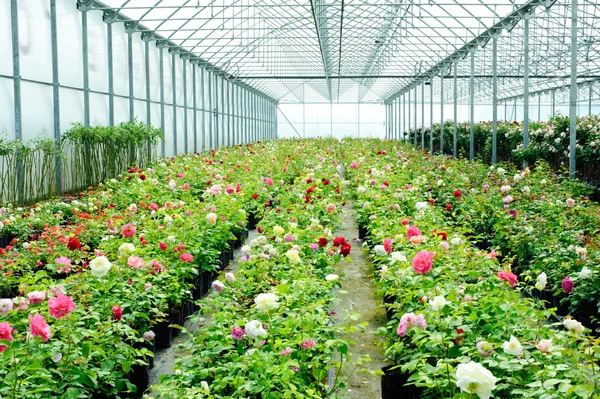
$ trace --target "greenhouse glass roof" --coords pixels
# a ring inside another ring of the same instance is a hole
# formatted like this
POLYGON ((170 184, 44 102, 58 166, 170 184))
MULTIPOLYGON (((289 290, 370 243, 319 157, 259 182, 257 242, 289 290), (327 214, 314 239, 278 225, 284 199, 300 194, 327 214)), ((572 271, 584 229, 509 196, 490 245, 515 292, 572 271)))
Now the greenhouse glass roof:
MULTIPOLYGON (((180 47, 233 79, 242 81, 280 101, 304 101, 305 84, 327 101, 341 101, 357 92, 361 100, 374 101, 389 100, 411 87, 415 82, 451 72, 449 61, 466 57, 469 47, 476 47, 477 97, 485 98, 490 89, 491 46, 483 47, 493 33, 502 33, 498 43, 499 58, 500 98, 522 95, 523 57, 523 18, 530 18, 531 90, 545 90, 567 84, 569 74, 570 32, 568 20, 570 1, 528 0, 237 0, 106 0, 92 3, 92 8, 105 11, 105 16, 118 11, 120 20, 130 20, 137 30, 151 34, 154 40, 168 39, 170 46, 180 47)), ((597 1, 579 0, 581 61, 579 67, 580 80, 595 79, 600 61, 598 54, 598 27, 592 24, 600 12, 597 1)), ((463 79, 470 74, 470 61, 459 63, 457 74, 463 79)))

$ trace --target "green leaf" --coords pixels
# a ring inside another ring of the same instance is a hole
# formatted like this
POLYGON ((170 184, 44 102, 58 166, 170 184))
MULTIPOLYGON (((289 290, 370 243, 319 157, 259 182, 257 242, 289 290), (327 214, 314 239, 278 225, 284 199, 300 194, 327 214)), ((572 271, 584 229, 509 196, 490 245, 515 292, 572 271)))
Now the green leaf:
POLYGON ((125 373, 129 373, 129 372, 131 369, 132 363, 131 361, 127 361, 122 363, 122 368, 125 373))
POLYGON ((87 359, 89 356, 91 348, 91 343, 89 342, 85 342, 82 346, 82 356, 87 359))

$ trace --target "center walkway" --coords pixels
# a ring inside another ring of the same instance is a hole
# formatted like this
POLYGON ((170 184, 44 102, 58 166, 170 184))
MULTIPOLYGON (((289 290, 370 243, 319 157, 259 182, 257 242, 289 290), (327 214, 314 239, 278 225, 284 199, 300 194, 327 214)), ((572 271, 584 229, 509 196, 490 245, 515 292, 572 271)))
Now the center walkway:
POLYGON ((379 370, 386 365, 384 354, 383 339, 374 335, 375 331, 380 327, 386 325, 387 319, 385 311, 381 306, 381 301, 375 298, 375 287, 372 281, 373 266, 368 257, 368 253, 362 246, 362 242, 358 241, 358 228, 351 212, 352 203, 349 203, 342 213, 342 225, 335 235, 345 237, 352 245, 351 257, 352 263, 341 261, 338 267, 338 271, 345 274, 342 280, 342 289, 344 293, 337 295, 340 301, 336 308, 339 319, 343 317, 345 313, 351 309, 361 315, 359 322, 368 322, 368 327, 363 331, 356 332, 346 337, 357 343, 349 348, 355 359, 361 355, 369 355, 372 361, 366 364, 366 370, 357 369, 348 382, 348 390, 346 394, 339 392, 349 399, 381 399, 381 376, 373 375, 370 371, 379 370))

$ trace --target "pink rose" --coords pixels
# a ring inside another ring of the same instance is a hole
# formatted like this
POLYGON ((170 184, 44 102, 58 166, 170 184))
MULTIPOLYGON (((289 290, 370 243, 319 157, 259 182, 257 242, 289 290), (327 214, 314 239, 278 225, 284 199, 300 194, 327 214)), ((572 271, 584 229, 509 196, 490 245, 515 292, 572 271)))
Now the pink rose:
POLYGON ((76 308, 75 304, 72 298, 61 293, 58 293, 57 296, 53 297, 48 300, 48 305, 50 314, 54 317, 58 319, 63 317, 67 315, 76 308))
POLYGON ((410 240, 410 238, 414 236, 419 236, 423 234, 421 232, 416 226, 412 225, 414 226, 409 226, 406 233, 406 238, 410 240))
POLYGON ((134 256, 130 256, 127 262, 129 266, 134 268, 139 269, 143 268, 145 264, 144 260, 140 257, 134 256))
POLYGON ((432 261, 435 253, 424 250, 417 253, 413 258, 412 262, 412 266, 414 271, 420 274, 424 274, 430 271, 432 267, 432 261))
POLYGON ((30 304, 38 304, 44 301, 46 297, 46 292, 44 291, 33 291, 27 294, 30 304))
POLYGON ((127 238, 130 238, 134 236, 136 232, 136 228, 131 224, 127 224, 123 226, 121 230, 123 236, 127 238))
MULTIPOLYGON (((13 329, 8 322, 4 322, 0 323, 0 340, 11 341, 13 341, 12 333, 13 329)), ((7 348, 7 346, 1 345, 0 346, 0 353, 5 351, 7 348)))
POLYGON ((187 253, 183 253, 180 255, 180 259, 181 261, 190 263, 193 262, 194 259, 192 255, 186 252, 187 253))
POLYGON ((561 285, 566 294, 570 294, 573 292, 574 284, 572 280, 571 281, 570 276, 566 276, 562 281, 561 285))
POLYGON ((396 332, 398 336, 403 337, 407 334, 409 326, 409 323, 407 322, 400 322, 397 328, 397 330, 396 332))
POLYGON ((510 284, 511 287, 515 287, 514 286, 518 280, 518 278, 514 273, 506 271, 500 271, 502 272, 498 272, 498 276, 501 280, 506 281, 510 284))
POLYGON ((383 243, 385 251, 388 253, 386 254, 391 254, 392 252, 392 246, 393 242, 392 239, 388 238, 386 239, 384 239, 383 243))
POLYGON ((51 336, 50 328, 43 316, 38 313, 34 315, 29 315, 30 325, 30 331, 32 336, 35 337, 40 336, 43 340, 46 343, 51 336))

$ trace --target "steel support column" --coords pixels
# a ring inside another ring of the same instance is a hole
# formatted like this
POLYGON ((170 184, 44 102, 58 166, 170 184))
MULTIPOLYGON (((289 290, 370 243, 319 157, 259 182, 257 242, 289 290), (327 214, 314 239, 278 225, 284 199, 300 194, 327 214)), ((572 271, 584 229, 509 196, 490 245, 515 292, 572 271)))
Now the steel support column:
POLYGON ((497 67, 497 55, 498 33, 492 37, 492 76, 493 74, 492 83, 492 105, 493 109, 492 126, 492 164, 496 164, 497 160, 497 130, 498 108, 498 90, 497 67))
POLYGON ((161 125, 161 129, 163 133, 163 137, 161 140, 161 153, 162 157, 166 157, 165 126, 166 128, 165 119, 165 101, 164 78, 164 50, 166 43, 163 41, 157 42, 159 49, 159 58, 160 56, 159 65, 160 93, 160 103, 161 125))
POLYGON ((177 51, 173 48, 169 49, 169 51, 171 54, 172 62, 172 66, 171 70, 172 72, 171 76, 172 80, 172 110, 173 114, 172 118, 173 136, 173 145, 174 151, 173 155, 178 155, 177 125, 177 96, 176 73, 176 55, 177 51))
POLYGON ((441 71, 443 72, 440 75, 440 155, 443 155, 444 147, 443 143, 444 137, 444 77, 445 71, 441 71))
POLYGON ((577 55, 578 41, 577 36, 578 0, 571 0, 571 73, 570 98, 569 102, 570 106, 569 110, 570 124, 570 142, 569 167, 570 177, 575 179, 576 175, 576 131, 577 103, 578 88, 577 87, 577 55))
POLYGON ((469 96, 470 98, 469 102, 470 106, 470 146, 469 159, 472 160, 474 159, 474 117, 475 119, 474 110, 474 87, 475 83, 474 81, 475 59, 475 48, 470 48, 471 67, 470 65, 471 71, 469 90, 470 90, 469 96))
POLYGON ((201 131, 201 145, 199 149, 202 152, 206 147, 206 115, 207 109, 206 111, 205 90, 205 75, 206 73, 204 68, 200 67, 200 91, 202 112, 201 117, 201 124, 202 122, 201 131))
POLYGON ((128 90, 129 98, 128 96, 129 112, 129 121, 133 122, 135 114, 134 113, 134 93, 133 70, 133 40, 132 35, 136 25, 129 23, 125 23, 126 32, 127 36, 127 42, 128 62, 127 66, 128 70, 128 90))
POLYGON ((183 101, 184 123, 184 153, 187 154, 189 153, 189 147, 188 149, 189 144, 188 117, 187 92, 187 71, 186 58, 182 57, 183 86, 183 101))
POLYGON ((197 116, 198 112, 197 103, 197 65, 192 62, 192 85, 193 89, 192 94, 193 116, 193 139, 194 153, 198 152, 197 122, 198 120, 197 116))
POLYGON ((89 63, 88 40, 88 23, 87 14, 89 6, 87 4, 80 3, 80 7, 82 22, 82 47, 83 69, 83 85, 84 119, 84 126, 90 126, 90 103, 89 96, 90 92, 89 83, 89 63))
POLYGON ((415 149, 417 149, 418 148, 417 133, 418 119, 417 121, 418 101, 418 88, 415 84, 414 89, 414 139, 415 149))
MULTIPOLYGON (((53 106, 53 134, 56 147, 59 149, 61 144, 60 113, 59 78, 58 59, 58 46, 57 23, 57 19, 56 0, 50 0, 51 39, 52 63, 53 106)), ((58 153, 55 157, 55 189, 58 194, 62 193, 62 169, 60 157, 58 153)))
MULTIPOLYGON (((150 78, 150 66, 149 43, 149 38, 142 33, 142 38, 144 41, 144 46, 145 52, 144 56, 145 68, 146 99, 146 125, 152 125, 151 116, 151 101, 150 78)), ((148 163, 152 162, 152 157, 153 153, 152 142, 148 139, 147 148, 148 163)))
POLYGON ((422 82, 421 85, 421 147, 424 152, 425 146, 425 82, 422 82))
POLYGON ((458 157, 457 148, 458 122, 457 124, 458 112, 458 99, 457 76, 457 62, 455 61, 453 65, 454 69, 453 86, 453 112, 454 110, 453 119, 453 155, 456 159, 458 157))
MULTIPOLYGON (((523 141, 523 148, 525 151, 528 147, 529 139, 529 34, 530 18, 529 13, 523 17, 524 27, 524 92, 523 90, 524 106, 523 141)), ((527 168, 527 162, 525 160, 522 167, 527 168)))
POLYGON ((112 12, 107 12, 104 14, 104 18, 107 24, 107 51, 108 63, 107 67, 108 71, 108 95, 109 117, 109 125, 113 127, 115 123, 114 112, 115 114, 114 105, 114 78, 113 55, 113 25, 114 17, 112 12))
POLYGON ((593 82, 590 82, 589 87, 588 107, 588 115, 591 116, 592 114, 592 107, 593 89, 593 82))

